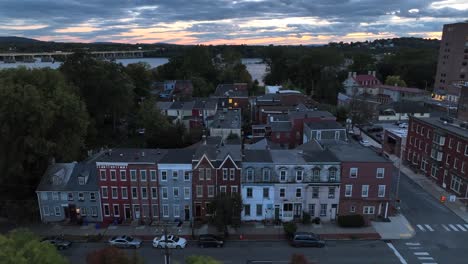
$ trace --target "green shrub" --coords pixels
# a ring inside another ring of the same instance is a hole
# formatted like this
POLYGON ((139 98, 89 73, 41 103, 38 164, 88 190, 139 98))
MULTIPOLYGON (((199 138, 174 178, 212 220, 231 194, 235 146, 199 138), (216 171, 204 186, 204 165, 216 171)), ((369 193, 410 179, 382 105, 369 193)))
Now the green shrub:
POLYGON ((296 223, 292 222, 287 222, 283 224, 284 232, 285 232, 288 238, 292 238, 294 234, 297 230, 297 226, 296 223))
POLYGON ((305 212, 303 212, 302 223, 305 224, 310 224, 311 222, 311 217, 309 213, 305 212))
POLYGON ((338 216, 337 222, 338 220, 338 225, 342 227, 361 227, 365 225, 365 221, 363 216, 361 215, 345 215, 341 216, 338 216))

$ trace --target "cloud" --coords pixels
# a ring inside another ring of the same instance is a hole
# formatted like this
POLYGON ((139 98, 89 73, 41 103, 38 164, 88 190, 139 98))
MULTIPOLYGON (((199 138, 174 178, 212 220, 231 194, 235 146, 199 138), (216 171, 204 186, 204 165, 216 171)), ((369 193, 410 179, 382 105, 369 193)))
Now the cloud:
POLYGON ((173 42, 181 44, 200 43, 243 43, 282 44, 300 44, 323 43, 330 41, 364 40, 389 36, 435 36, 434 32, 440 32, 443 24, 464 21, 468 16, 468 3, 464 0, 394 0, 390 1, 372 0, 316 0, 312 1, 300 0, 190 0, 63 0, 59 1, 45 0, 0 0, 0 35, 15 35, 60 41, 77 40, 89 41, 100 40, 120 42, 173 42), (21 21, 14 24, 10 21, 21 21))

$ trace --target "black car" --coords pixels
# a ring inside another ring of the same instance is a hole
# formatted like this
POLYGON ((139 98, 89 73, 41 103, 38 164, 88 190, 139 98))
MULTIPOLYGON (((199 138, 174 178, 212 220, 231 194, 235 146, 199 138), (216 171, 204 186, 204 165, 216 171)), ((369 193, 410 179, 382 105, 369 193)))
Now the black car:
POLYGON ((224 246, 224 242, 223 239, 217 236, 210 234, 206 234, 204 235, 200 235, 198 241, 198 246, 201 247, 222 247, 224 246))
POLYGON ((319 235, 313 233, 303 232, 296 232, 293 237, 292 242, 291 240, 291 245, 295 247, 317 247, 321 248, 325 246, 325 241, 321 240, 319 235))
POLYGON ((72 243, 71 241, 65 240, 59 237, 46 237, 42 239, 41 242, 45 243, 49 243, 52 245, 53 245, 59 250, 67 249, 71 247, 72 243))

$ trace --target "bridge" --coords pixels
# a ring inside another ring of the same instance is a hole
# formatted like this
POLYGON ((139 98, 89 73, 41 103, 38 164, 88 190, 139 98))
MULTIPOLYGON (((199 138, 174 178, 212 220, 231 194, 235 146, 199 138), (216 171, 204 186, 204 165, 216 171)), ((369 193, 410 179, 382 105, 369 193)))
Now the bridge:
MULTIPOLYGON (((51 52, 19 53, 0 53, 0 61, 3 61, 5 63, 15 63, 16 61, 29 62, 35 62, 36 58, 40 59, 43 62, 49 62, 54 61, 56 57, 61 57, 70 55, 75 52, 68 52, 54 51, 56 52, 51 52)), ((131 51, 96 51, 88 52, 97 58, 102 59, 110 59, 133 58, 139 58, 143 57, 143 54, 149 52, 154 52, 154 50, 135 50, 131 51)))

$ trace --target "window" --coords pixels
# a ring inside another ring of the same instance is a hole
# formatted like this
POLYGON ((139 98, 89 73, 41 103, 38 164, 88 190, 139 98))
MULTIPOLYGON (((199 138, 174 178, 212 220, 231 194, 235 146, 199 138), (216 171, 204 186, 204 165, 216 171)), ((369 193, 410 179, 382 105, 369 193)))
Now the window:
POLYGON ((313 177, 313 181, 315 182, 319 182, 320 180, 320 170, 321 172, 320 168, 314 168, 312 172, 313 177))
POLYGON ((130 170, 131 181, 136 181, 137 179, 137 177, 136 170, 130 170))
POLYGON ((105 204, 103 205, 104 209, 104 215, 106 216, 110 216, 110 212, 109 205, 107 204, 105 204))
POLYGON ((247 198, 252 198, 253 196, 253 192, 252 188, 247 188, 246 192, 247 194, 246 193, 247 198))
POLYGON ((150 180, 152 181, 156 181, 157 180, 156 177, 156 170, 150 170, 150 180))
POLYGON ((101 187, 102 197, 104 198, 108 198, 108 187, 101 187))
POLYGON ((166 204, 164 204, 163 207, 163 217, 169 217, 169 206, 166 204))
POLYGON ((424 158, 422 158, 421 163, 421 170, 425 172, 426 172, 427 163, 428 163, 426 159, 424 158))
POLYGON ((203 186, 199 185, 197 185, 196 188, 196 193, 197 197, 203 197, 203 186))
POLYGON ((246 204, 245 206, 244 204, 244 214, 245 216, 249 216, 251 215, 251 211, 250 204, 246 204))
POLYGON ((379 188, 378 191, 378 197, 385 197, 385 193, 386 187, 385 185, 379 185, 378 188, 379 188))
POLYGON ((356 207, 355 206, 351 206, 350 209, 350 213, 355 213, 356 209, 356 207))
POLYGON ((95 201, 96 199, 96 193, 95 192, 91 192, 89 193, 90 197, 90 201, 95 201))
POLYGON ((53 200, 59 200, 59 196, 57 192, 53 192, 52 195, 53 200))
POLYGON ((302 188, 296 188, 296 198, 301 198, 302 196, 302 188))
POLYGON ((453 175, 452 176, 450 187, 452 190, 458 193, 460 193, 460 191, 462 184, 462 179, 453 175))
POLYGON ((110 177, 111 181, 116 181, 116 171, 115 170, 111 170, 110 172, 111 178, 110 177))
POLYGON ((453 168, 456 169, 457 169, 457 164, 459 160, 456 158, 454 158, 453 168))
POLYGON ((238 193, 238 186, 231 186, 231 194, 236 193, 238 193))
POLYGON ((368 197, 369 187, 369 185, 362 185, 362 191, 361 196, 364 197, 368 197))
POLYGON ((220 186, 220 192, 221 194, 225 194, 227 191, 227 187, 225 186, 220 186))
POLYGON ((316 138, 317 140, 321 140, 321 131, 317 131, 316 134, 316 138))
POLYGON ((214 187, 213 185, 209 185, 208 188, 208 197, 214 197, 214 187))
POLYGON ((319 187, 312 187, 312 198, 319 198, 319 187))
POLYGON ((100 170, 100 180, 105 181, 106 179, 106 171, 104 170, 100 170))
POLYGON ((465 151, 464 155, 467 156, 468 156, 468 144, 466 145, 465 146, 465 151))
POLYGON ((269 199, 269 188, 263 188, 263 198, 265 199, 269 199))
POLYGON ((320 216, 324 217, 325 216, 327 215, 327 204, 321 204, 320 207, 320 216))
POLYGON ((335 187, 329 187, 328 192, 328 198, 330 199, 334 199, 335 197, 335 187))
POLYGON ((453 145, 452 142, 453 144, 453 139, 451 138, 449 138, 448 147, 451 149, 453 145))
POLYGON ((59 206, 55 206, 54 208, 55 212, 55 216, 61 216, 61 210, 59 206))
MULTIPOLYGON (((117 187, 111 187, 112 200, 113 199, 118 199, 118 196, 117 187)), ((82 199, 82 197, 78 198, 81 199, 82 199)), ((82 193, 78 193, 81 194, 82 196, 82 193)))
POLYGON ((124 170, 120 170, 120 180, 122 181, 126 181, 126 171, 124 170))
POLYGON ((179 197, 179 188, 178 187, 174 187, 173 190, 173 197, 174 199, 178 199, 179 197))
POLYGON ((297 170, 296 173, 296 181, 298 182, 302 182, 303 178, 303 171, 301 170, 297 170))
POLYGON ((211 169, 210 168, 206 168, 206 173, 205 177, 206 175, 206 180, 211 180, 211 169))
POLYGON ((157 218, 159 217, 159 213, 158 206, 157 204, 153 204, 152 207, 152 214, 153 218, 157 218))
POLYGON ((354 186, 350 185, 346 185, 345 188, 345 197, 351 197, 352 195, 352 187, 354 186))
POLYGON ((370 214, 368 215, 374 214, 375 208, 374 206, 364 206, 363 209, 363 213, 366 214, 370 214))
POLYGON ((85 183, 85 178, 83 177, 78 177, 79 186, 80 185, 84 185, 85 183))
POLYGON ((188 199, 192 198, 190 196, 190 187, 184 187, 184 199, 188 199))
POLYGON ((119 207, 119 205, 113 205, 114 212, 114 216, 120 216, 119 207))
POLYGON ((310 216, 315 216, 315 204, 309 204, 308 207, 308 212, 310 216))
POLYGON ((376 177, 379 178, 384 178, 384 174, 385 170, 384 168, 377 168, 377 169, 376 177))
POLYGON ((167 171, 161 171, 161 181, 167 181, 167 171))
POLYGON ((335 182, 336 180, 336 175, 337 169, 333 167, 331 168, 330 168, 328 172, 329 180, 331 182, 335 182))
POLYGON ((285 182, 286 180, 287 175, 287 171, 285 170, 281 170, 280 173, 280 180, 281 182, 285 182))
POLYGON ((437 135, 439 134, 434 134, 433 141, 435 143, 441 146, 444 146, 445 142, 445 137, 443 136, 437 135))
MULTIPOLYGON (((73 201, 74 197, 73 199, 73 194, 74 193, 70 192, 68 194, 68 201, 73 201)), ((46 198, 45 201, 47 198, 47 196, 44 197, 46 198)), ((40 194, 45 194, 46 193, 42 193, 40 194)), ((42 196, 44 195, 40 195, 42 196)))
POLYGON ((254 170, 252 169, 247 169, 247 182, 253 182, 254 180, 254 170))
POLYGON ((265 182, 269 182, 270 180, 270 170, 268 169, 263 169, 263 181, 265 182))
POLYGON ((289 211, 289 212, 293 210, 293 204, 291 203, 287 203, 283 204, 283 211, 289 211))
POLYGON ((461 168, 461 172, 464 173, 465 173, 465 162, 462 162, 461 168))
POLYGON ((47 200, 47 193, 45 192, 41 192, 40 194, 41 200, 47 200))
POLYGON ((448 153, 446 156, 446 165, 450 165, 450 156, 448 153))
POLYGON ((205 170, 202 168, 200 168, 199 171, 199 180, 204 180, 205 176, 204 177, 205 173, 205 170))
POLYGON ((146 182, 147 180, 147 171, 145 170, 140 170, 140 175, 141 181, 146 182))
POLYGON ((122 199, 128 199, 127 187, 121 187, 121 193, 122 199))
POLYGON ((357 178, 358 174, 358 168, 350 168, 350 178, 357 178))
POLYGON ((340 138, 340 131, 335 131, 335 140, 339 140, 340 138))
POLYGON ((142 199, 146 199, 148 198, 147 187, 141 187, 141 193, 142 199))
POLYGON ((168 199, 168 188, 166 187, 162 187, 162 199, 168 199))
POLYGON ((223 174, 223 180, 227 180, 228 178, 228 169, 227 168, 223 168, 222 170, 223 174))
POLYGON ((174 181, 177 181, 178 179, 178 171, 174 170, 173 172, 172 170, 172 176, 174 181))
POLYGON ((256 207, 256 216, 262 216, 262 211, 263 207, 262 209, 262 204, 257 204, 256 207))
POLYGON ((184 174, 184 181, 190 181, 191 176, 191 172, 189 171, 185 171, 184 174))
POLYGON ((284 198, 285 196, 285 188, 280 188, 279 198, 280 196, 280 198, 284 198))
POLYGON ((235 169, 234 168, 230 168, 229 173, 230 171, 230 179, 231 181, 235 180, 235 169))
POLYGON ((43 206, 43 215, 45 216, 49 216, 49 206, 43 206))
POLYGON ((438 169, 436 165, 434 164, 432 164, 431 171, 431 176, 435 178, 437 177, 438 169))
POLYGON ((180 217, 180 212, 179 205, 174 205, 173 209, 174 215, 174 217, 180 217))
POLYGON ((462 145, 460 141, 458 141, 457 144, 457 149, 456 147, 457 152, 461 152, 461 145, 462 145))
POLYGON ((138 196, 137 187, 132 187, 131 189, 132 195, 132 199, 138 199, 138 196))

